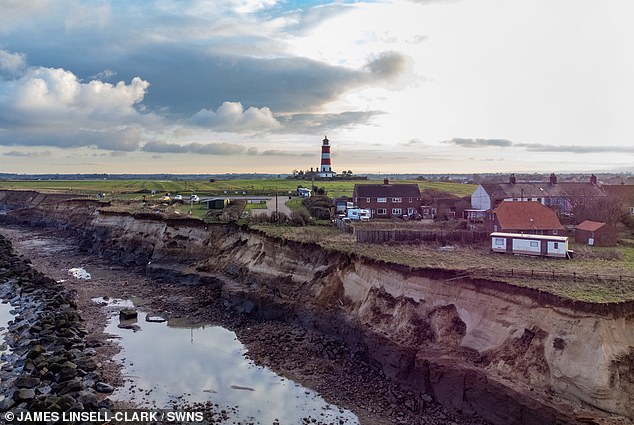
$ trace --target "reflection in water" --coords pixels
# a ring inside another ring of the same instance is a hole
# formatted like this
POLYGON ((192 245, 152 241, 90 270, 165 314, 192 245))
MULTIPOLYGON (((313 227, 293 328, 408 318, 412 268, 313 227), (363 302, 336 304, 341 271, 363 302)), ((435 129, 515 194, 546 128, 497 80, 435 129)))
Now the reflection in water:
POLYGON ((233 332, 219 326, 173 327, 165 323, 147 322, 145 313, 140 311, 137 324, 142 330, 138 332, 120 328, 118 314, 114 314, 105 331, 118 336, 122 350, 115 360, 123 362, 126 384, 112 395, 113 399, 132 401, 144 407, 171 407, 171 402, 211 402, 230 409, 243 419, 254 418, 260 423, 271 423, 277 418, 281 424, 291 424, 302 423, 302 418, 310 416, 322 422, 358 424, 357 418, 350 412, 328 404, 315 392, 283 378, 266 368, 258 366, 244 356, 246 350, 233 332))
MULTIPOLYGON (((7 333, 8 322, 12 320, 14 316, 9 312, 14 308, 8 303, 2 302, 0 305, 0 367, 6 363, 5 359, 11 352, 11 351, 6 342, 5 337, 7 333)), ((0 401, 6 397, 2 394, 0 394, 0 401)))

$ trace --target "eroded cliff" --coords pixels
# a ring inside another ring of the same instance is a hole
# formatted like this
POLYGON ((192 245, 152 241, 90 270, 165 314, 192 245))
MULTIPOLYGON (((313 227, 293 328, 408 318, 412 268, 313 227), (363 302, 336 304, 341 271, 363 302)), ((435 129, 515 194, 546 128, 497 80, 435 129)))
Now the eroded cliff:
POLYGON ((475 412, 498 424, 577 423, 599 422, 605 411, 634 418, 634 303, 609 304, 576 303, 547 294, 494 281, 468 279, 446 270, 415 269, 374 261, 359 256, 325 250, 321 246, 271 238, 259 232, 234 225, 207 225, 195 219, 165 219, 156 215, 104 212, 95 202, 81 200, 21 201, 15 210, 17 195, 11 193, 12 204, 0 193, 0 202, 14 209, 3 217, 5 222, 53 226, 73 232, 85 248, 121 264, 143 267, 155 276, 190 283, 218 281, 227 305, 241 312, 291 320, 343 337, 359 356, 363 356, 383 372, 440 401, 445 406, 466 412, 475 412))

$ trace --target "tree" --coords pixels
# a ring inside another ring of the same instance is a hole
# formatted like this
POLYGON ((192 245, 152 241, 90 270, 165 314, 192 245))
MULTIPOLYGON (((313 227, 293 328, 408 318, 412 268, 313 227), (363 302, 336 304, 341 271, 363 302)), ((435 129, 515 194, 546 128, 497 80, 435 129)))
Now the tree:
POLYGON ((618 222, 622 221, 626 212, 623 202, 619 198, 612 195, 587 197, 580 196, 571 198, 572 213, 577 223, 580 223, 586 220, 590 220, 600 222, 604 222, 614 229, 618 222))

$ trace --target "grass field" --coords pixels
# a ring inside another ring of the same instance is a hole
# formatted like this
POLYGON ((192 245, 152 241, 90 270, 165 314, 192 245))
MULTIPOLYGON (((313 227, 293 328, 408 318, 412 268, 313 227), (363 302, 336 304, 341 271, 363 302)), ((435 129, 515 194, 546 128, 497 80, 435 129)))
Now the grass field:
MULTIPOLYGON (((211 182, 204 180, 187 181, 183 180, 78 180, 74 181, 64 180, 22 181, 0 181, 0 189, 23 190, 36 190, 60 193, 73 193, 91 195, 103 192, 116 198, 127 199, 138 197, 153 190, 158 194, 163 194, 167 192, 174 194, 180 193, 186 195, 192 193, 200 195, 234 195, 243 193, 252 194, 271 194, 278 193, 282 194, 296 190, 298 186, 309 186, 313 183, 309 181, 282 179, 272 179, 268 180, 227 180, 211 182)), ((393 183, 417 183, 421 189, 433 189, 447 192, 459 196, 470 195, 475 189, 476 185, 444 182, 394 180, 393 183)), ((334 197, 346 195, 351 196, 355 184, 382 183, 382 180, 368 180, 366 181, 317 181, 314 185, 324 188, 329 196, 334 197)))
MULTIPOLYGON (((490 254, 487 246, 477 247, 459 247, 454 251, 440 251, 438 246, 431 244, 401 245, 357 244, 353 236, 341 232, 333 226, 315 226, 297 227, 257 225, 255 227, 269 234, 295 240, 318 243, 328 249, 356 253, 367 257, 414 267, 434 267, 464 271, 472 276, 487 277, 487 270, 519 270, 596 277, 591 279, 555 278, 519 278, 510 274, 502 279, 515 284, 535 288, 573 299, 595 302, 609 302, 634 300, 634 279, 626 279, 621 282, 607 281, 603 276, 634 276, 634 245, 611 248, 602 248, 571 245, 578 255, 572 260, 548 259, 490 254)), ((191 181, 125 180, 65 181, 0 181, 0 189, 25 189, 92 195, 103 192, 114 198, 127 200, 134 199, 140 200, 144 192, 155 190, 158 197, 166 192, 186 194, 212 195, 252 193, 282 193, 294 190, 298 184, 307 185, 311 183, 294 180, 278 179, 270 180, 191 181)), ((422 191, 427 188, 445 191, 460 196, 469 195, 476 186, 456 183, 409 181, 420 185, 422 191)), ((351 195, 355 181, 337 181, 333 182, 319 182, 319 187, 325 187, 330 196, 351 195)), ((165 208, 165 213, 189 216, 190 206, 186 204, 165 208)), ((195 204, 191 216, 204 219, 208 211, 203 205, 195 204)), ((301 199, 293 199, 289 207, 294 210, 301 207, 301 199)), ((131 202, 130 208, 138 208, 139 203, 131 202)), ((150 205, 154 199, 146 194, 150 205)), ((362 183, 383 183, 379 181, 367 181, 362 183)))
MULTIPOLYGON (((503 274, 492 277, 497 280, 502 280, 516 285, 534 288, 575 300, 602 303, 634 300, 634 247, 600 248, 592 248, 592 255, 580 255, 572 260, 493 254, 489 252, 488 244, 476 247, 461 246, 452 251, 440 250, 438 245, 431 243, 404 245, 368 244, 357 244, 353 235, 343 233, 334 227, 316 226, 298 227, 262 225, 253 226, 270 235, 300 241, 316 243, 328 249, 359 254, 369 258, 415 267, 430 267, 464 271, 466 276, 490 278, 488 270, 492 269, 503 274), (510 270, 529 272, 534 271, 536 275, 545 276, 532 278, 512 276, 510 270), (546 276, 555 272, 555 279, 546 276), (627 277, 619 282, 619 275, 627 277), (617 279, 604 279, 609 276, 617 279)), ((572 243, 571 248, 582 252, 582 247, 572 243)))

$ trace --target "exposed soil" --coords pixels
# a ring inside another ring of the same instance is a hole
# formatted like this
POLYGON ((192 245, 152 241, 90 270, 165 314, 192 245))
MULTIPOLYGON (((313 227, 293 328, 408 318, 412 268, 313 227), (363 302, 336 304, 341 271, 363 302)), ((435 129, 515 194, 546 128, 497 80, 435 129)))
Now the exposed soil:
POLYGON ((121 267, 79 251, 73 241, 64 239, 56 231, 14 227, 2 227, 1 232, 12 241, 15 251, 32 260, 33 267, 57 280, 65 279, 65 286, 76 293, 76 301, 88 334, 86 338, 102 342, 97 349, 96 361, 100 363, 104 381, 116 386, 122 385, 121 366, 112 359, 119 350, 118 344, 103 332, 109 316, 103 307, 91 300, 100 297, 134 299, 138 307, 152 314, 160 315, 171 320, 178 319, 190 324, 201 323, 218 324, 234 331, 248 350, 248 354, 254 361, 319 392, 328 402, 351 410, 358 416, 362 424, 482 424, 486 422, 476 417, 466 417, 446 411, 427 396, 411 392, 386 377, 379 369, 335 337, 321 334, 284 321, 255 319, 246 315, 228 311, 223 305, 217 285, 186 285, 156 281, 145 276, 142 270, 121 267), (68 275, 68 270, 74 267, 84 267, 92 276, 92 280, 80 280, 68 275))

